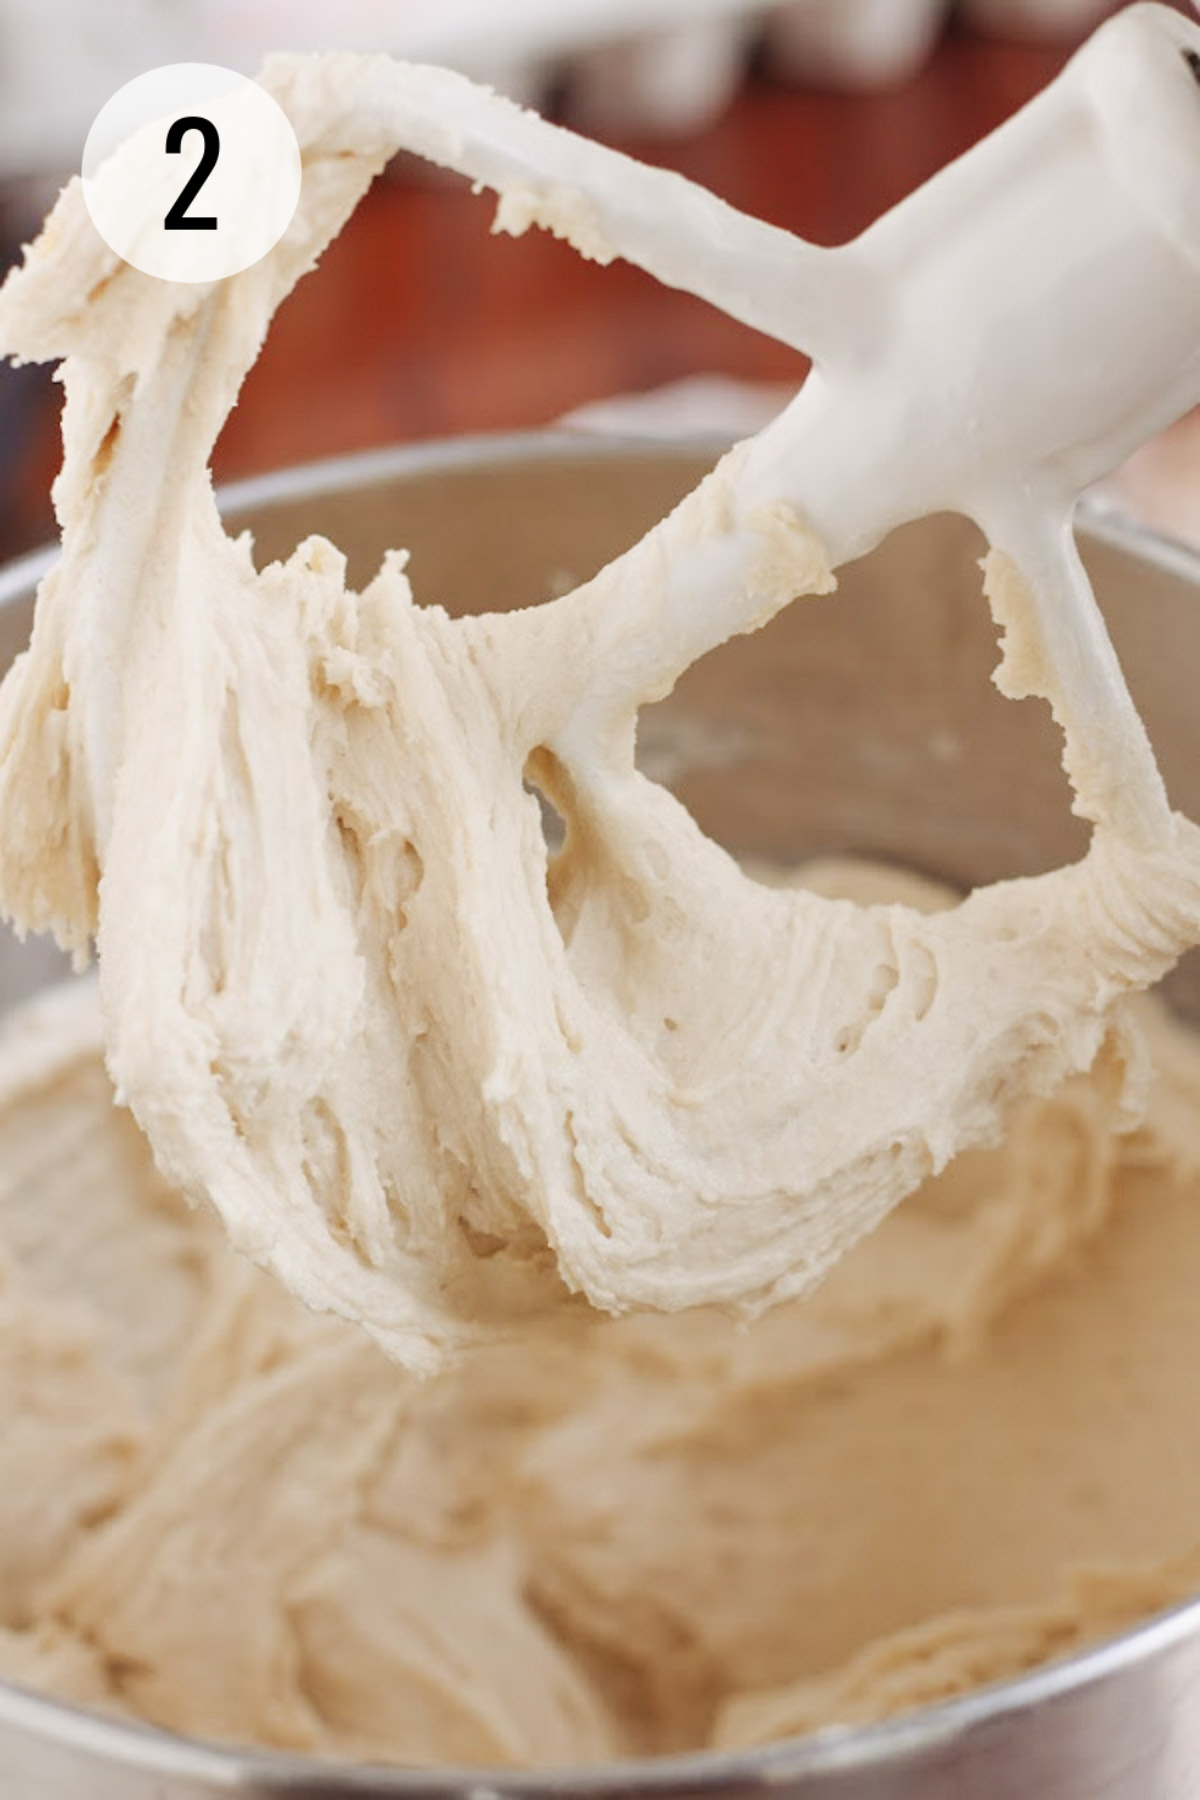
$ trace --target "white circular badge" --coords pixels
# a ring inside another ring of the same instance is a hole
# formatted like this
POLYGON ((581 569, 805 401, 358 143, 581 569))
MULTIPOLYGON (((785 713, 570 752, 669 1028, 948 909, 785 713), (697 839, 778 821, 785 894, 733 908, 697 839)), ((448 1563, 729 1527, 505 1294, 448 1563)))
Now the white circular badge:
POLYGON ((84 198, 95 226, 112 249, 142 272, 171 281, 210 282, 239 272, 261 259, 283 235, 295 212, 301 189, 301 155, 290 121, 274 99, 255 82, 215 64, 181 63, 153 69, 120 88, 97 114, 86 140, 82 167, 84 198))

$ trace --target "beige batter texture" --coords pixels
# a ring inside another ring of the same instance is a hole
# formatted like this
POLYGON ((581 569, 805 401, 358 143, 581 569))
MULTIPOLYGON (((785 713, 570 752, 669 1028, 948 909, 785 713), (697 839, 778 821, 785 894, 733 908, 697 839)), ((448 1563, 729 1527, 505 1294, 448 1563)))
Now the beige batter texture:
MULTIPOLYGON (((849 1254, 817 1294, 743 1328, 712 1312, 613 1320, 568 1305, 424 1381, 399 1369, 349 1324, 312 1313, 226 1246, 217 1220, 171 1193, 105 1075, 94 984, 82 980, 11 1020, 0 1057, 0 1670, 19 1682, 207 1737, 399 1763, 550 1764, 766 1740, 832 1723, 879 1719, 1070 1652, 1200 1588, 1200 1043, 1148 999, 1137 1009, 1154 1068, 1144 1123, 1122 1136, 1112 1126, 1134 1039, 1113 1037, 1091 1073, 1020 1109, 1002 1148, 962 1155, 849 1254)), ((812 885, 844 887, 844 869, 812 885)))
MULTIPOLYGON (((0 912, 99 962, 98 977, 11 1023, 0 1088, 0 1672, 202 1736, 411 1763, 569 1763, 769 1738, 832 1720, 871 1719, 1069 1650, 1199 1586, 1200 1049, 1137 997, 1200 939, 1200 828, 1172 812, 1089 595, 1047 611, 1041 551, 1021 564, 994 542, 984 588, 1001 633, 997 686, 1051 704, 1076 809, 1095 829, 1079 863, 939 905, 755 880, 634 764, 637 715, 709 649, 834 586, 832 566, 871 540, 828 505, 819 531, 794 456, 809 413, 838 427, 837 376, 818 370, 778 421, 729 455, 665 521, 585 585, 541 607, 455 619, 413 595, 400 551, 357 593, 333 544, 314 537, 265 570, 223 530, 209 482, 209 453, 280 300, 319 255, 398 142, 454 165, 476 115, 527 136, 521 116, 453 77, 339 56, 270 65, 306 159, 302 205, 273 253, 225 283, 169 284, 122 264, 95 233, 76 181, 0 294, 0 352, 63 363, 65 460, 55 491, 63 554, 40 586, 32 641, 0 689, 0 912), (565 844, 550 856, 534 787, 560 811, 565 844)), ((533 192, 508 174, 501 225, 541 220, 603 258, 604 234, 572 189, 533 192)))
MULTIPOLYGON (((358 593, 335 546, 315 536, 265 570, 223 529, 210 484, 209 453, 280 300, 330 240, 397 141, 447 161, 479 112, 511 133, 529 121, 455 77, 362 57, 273 61, 265 77, 292 119, 306 159, 302 203, 275 251, 240 274, 211 285, 162 282, 120 261, 97 234, 74 181, 0 294, 0 352, 62 362, 64 463, 54 491, 63 553, 39 588, 32 642, 0 687, 0 914, 98 960, 107 1067, 172 1186, 217 1210, 230 1241, 310 1305, 359 1324, 397 1361, 417 1370, 558 1308, 564 1287, 611 1315, 720 1306, 746 1319, 815 1290, 843 1254, 957 1153, 1000 1140, 1014 1107, 1091 1068, 1127 995, 1154 984, 1200 936, 1200 827, 1172 812, 1091 598, 1046 607, 1041 568, 992 548, 984 588, 1002 634, 995 680, 1006 695, 1046 699, 1059 723, 1074 808, 1095 826, 1086 856, 1070 866, 976 890, 936 915, 756 884, 634 760, 638 713, 704 653, 794 604, 823 605, 840 556, 805 511, 818 469, 797 469, 797 422, 810 408, 837 435, 837 381, 820 374, 764 433, 732 450, 672 514, 587 583, 544 605, 456 618, 414 594, 399 550, 358 593), (532 784, 553 802, 566 825, 562 851, 550 857, 532 784)), ((999 457, 997 491, 1026 477, 999 457)), ((561 193, 538 212, 566 230, 561 193)))

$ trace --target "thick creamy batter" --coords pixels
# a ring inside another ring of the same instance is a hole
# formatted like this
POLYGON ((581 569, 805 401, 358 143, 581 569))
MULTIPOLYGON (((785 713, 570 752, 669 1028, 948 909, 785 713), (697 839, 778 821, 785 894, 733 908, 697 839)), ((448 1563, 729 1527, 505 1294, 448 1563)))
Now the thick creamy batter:
POLYGON ((846 1258, 817 1294, 741 1330, 715 1312, 611 1321, 568 1307, 422 1381, 400 1371, 350 1325, 312 1313, 225 1246, 218 1223, 171 1194, 128 1115, 112 1107, 93 984, 84 982, 13 1019, 0 1063, 0 1408, 0 1673, 24 1683, 205 1736, 397 1762, 549 1763, 712 1745, 747 1745, 837 1721, 871 1720, 1008 1675, 1112 1632, 1200 1587, 1200 1389, 1200 1044, 1146 1001, 1142 1019, 1155 1073, 1145 1122, 1125 1136, 1111 1128, 1129 1044, 1114 1038, 1091 1074, 1020 1110, 1003 1148, 963 1155, 846 1258))
MULTIPOLYGON (((221 527, 207 469, 212 444, 280 299, 333 235, 396 141, 470 169, 477 142, 545 146, 566 170, 600 161, 602 181, 546 189, 540 215, 596 251, 592 188, 668 183, 659 206, 728 236, 737 217, 701 191, 575 141, 453 76, 370 58, 280 59, 268 74, 305 151, 304 195, 291 229, 262 263, 212 287, 162 283, 119 261, 95 232, 74 182, 0 295, 0 350, 65 361, 64 465, 55 490, 63 557, 40 589, 33 640, 0 691, 0 910, 82 954, 96 940, 108 1069, 173 1185, 216 1208, 232 1241, 308 1302, 359 1323, 398 1361, 428 1370, 449 1350, 560 1305, 563 1285, 609 1313, 722 1305, 747 1317, 811 1289, 896 1203, 963 1149, 998 1139, 1014 1105, 1091 1066, 1124 995, 1152 984, 1200 935, 1200 829, 1173 812, 1073 550, 1058 458, 1073 429, 1042 391, 996 397, 997 435, 933 427, 921 408, 948 388, 919 372, 818 368, 780 419, 735 451, 643 541, 574 593, 512 613, 460 618, 417 604, 397 552, 361 594, 346 589, 342 556, 319 538, 262 572, 221 527), (869 544, 975 459, 988 507, 1017 509, 989 558, 984 586, 1003 635, 998 685, 1051 703, 1076 808, 1095 828, 1078 865, 976 891, 936 916, 755 884, 633 760, 638 713, 708 649, 835 585, 829 567, 869 544), (931 450, 839 472, 836 447, 851 439, 878 459, 910 410, 931 450), (566 843, 549 858, 532 782, 563 814, 566 843), (1056 485, 1035 533, 1017 503, 1038 472, 1056 485)), ((896 213, 854 279, 896 255, 896 213)), ((971 370, 1003 366, 986 330, 971 370)), ((1080 433, 1097 435, 1090 382, 1080 433)), ((784 238, 741 219, 735 235, 784 238)))
MULTIPOLYGON (((734 453, 644 541, 573 595, 519 613, 458 619, 415 603, 398 553, 358 595, 334 546, 314 538, 265 572, 221 528, 207 474, 209 451, 277 305, 399 142, 497 186, 504 229, 541 221, 602 262, 622 232, 668 280, 723 295, 721 241, 817 277, 819 264, 693 190, 566 140, 454 78, 353 57, 272 67, 306 156, 304 203, 272 256, 213 289, 171 287, 118 263, 95 235, 73 184, 0 298, 0 349, 64 363, 63 557, 40 591, 33 641, 0 694, 0 906, 100 964, 99 977, 14 1021, 0 1074, 0 1671, 200 1735, 410 1762, 575 1762, 707 1744, 748 1744, 831 1720, 864 1720, 1027 1667, 1196 1588, 1200 1049, 1137 995, 1200 938, 1200 830, 1172 811, 1068 536, 1070 494, 1148 418, 1162 419, 1196 376, 1194 270, 1173 187, 1126 193, 1097 145, 1095 95, 1127 65, 1119 32, 1080 77, 1087 104, 1060 140, 1101 186, 1037 224, 1059 304, 1094 256, 1088 221, 1118 221, 1105 251, 1173 297, 1151 368, 1122 361, 1098 401, 1087 358, 1062 358, 1063 317, 1002 309, 944 382, 938 308, 958 322, 1011 243, 961 230, 954 185, 882 220, 824 287, 828 355, 781 418, 734 453), (1081 863, 935 906, 756 881, 634 766, 636 713, 709 648, 759 626, 905 517, 953 503, 989 530, 985 591, 1002 634, 998 686, 1051 704, 1076 809, 1095 829, 1081 863), (565 847, 549 857, 532 783, 564 817, 565 847)), ((1153 53, 1190 144, 1195 100, 1171 25, 1153 53)), ((997 162, 1028 167, 1022 126, 997 162)), ((1096 308, 1095 348, 1126 322, 1096 308)))

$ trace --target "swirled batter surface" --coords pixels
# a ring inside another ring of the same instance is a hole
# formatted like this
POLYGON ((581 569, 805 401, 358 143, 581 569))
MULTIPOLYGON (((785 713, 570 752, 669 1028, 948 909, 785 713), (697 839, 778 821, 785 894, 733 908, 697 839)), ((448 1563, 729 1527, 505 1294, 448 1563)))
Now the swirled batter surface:
POLYGON ((1152 1074, 1143 1122, 1124 1132, 1116 1098, 1147 1075, 1131 1031, 1112 1036, 1091 1073, 1020 1109, 1002 1148, 964 1154, 846 1257, 818 1293, 740 1329, 716 1312, 606 1320, 580 1304, 550 1310, 513 1341, 476 1349, 430 1380, 406 1375, 347 1323, 313 1313, 226 1246, 218 1221, 170 1191, 105 1076, 94 986, 84 980, 9 1022, 0 1075, 0 1671, 15 1680, 202 1736, 404 1763, 547 1764, 764 1740, 836 1721, 874 1720, 1056 1657, 1200 1588, 1200 1310, 1200 1044, 1149 1000, 1138 1007, 1152 1074))

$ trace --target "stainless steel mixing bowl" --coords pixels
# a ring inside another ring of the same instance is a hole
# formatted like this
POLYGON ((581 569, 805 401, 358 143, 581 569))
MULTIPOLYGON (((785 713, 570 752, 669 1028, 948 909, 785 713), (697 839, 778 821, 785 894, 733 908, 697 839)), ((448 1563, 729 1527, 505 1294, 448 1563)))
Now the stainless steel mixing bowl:
MULTIPOLYGON (((987 680, 997 652, 976 566, 981 540, 961 519, 940 517, 908 527, 843 575, 837 599, 799 602, 760 634, 724 647, 689 673, 672 698, 643 713, 640 741, 646 766, 676 790, 710 832, 738 853, 790 860, 813 853, 851 851, 895 860, 961 885, 1049 867, 1079 851, 1083 834, 1069 814, 1054 733, 1041 706, 1003 702, 987 680)), ((765 1751, 532 1775, 350 1769, 205 1745, 88 1714, 0 1684, 0 1800, 197 1800, 211 1796, 450 1796, 463 1800, 583 1794, 610 1797, 707 1795, 728 1800, 766 1790, 798 1800, 1196 1800, 1200 1793, 1200 1599, 1073 1659, 873 1729, 835 1729, 765 1751)), ((227 514, 253 529, 261 561, 283 554, 312 531, 324 532, 349 553, 351 578, 361 584, 389 545, 409 545, 417 595, 462 611, 526 604, 585 577, 642 532, 694 483, 716 454, 543 436, 455 443, 361 456, 270 477, 227 492, 227 514)), ((1200 559, 1094 510, 1087 515, 1083 550, 1176 805, 1200 817, 1200 559)), ((27 640, 35 581, 49 559, 33 556, 0 576, 0 668, 27 640)), ((0 947, 0 1004, 9 1005, 62 967, 51 951, 9 942, 0 947)), ((1189 958, 1166 984, 1174 1004, 1200 1025, 1200 958, 1189 958)))

